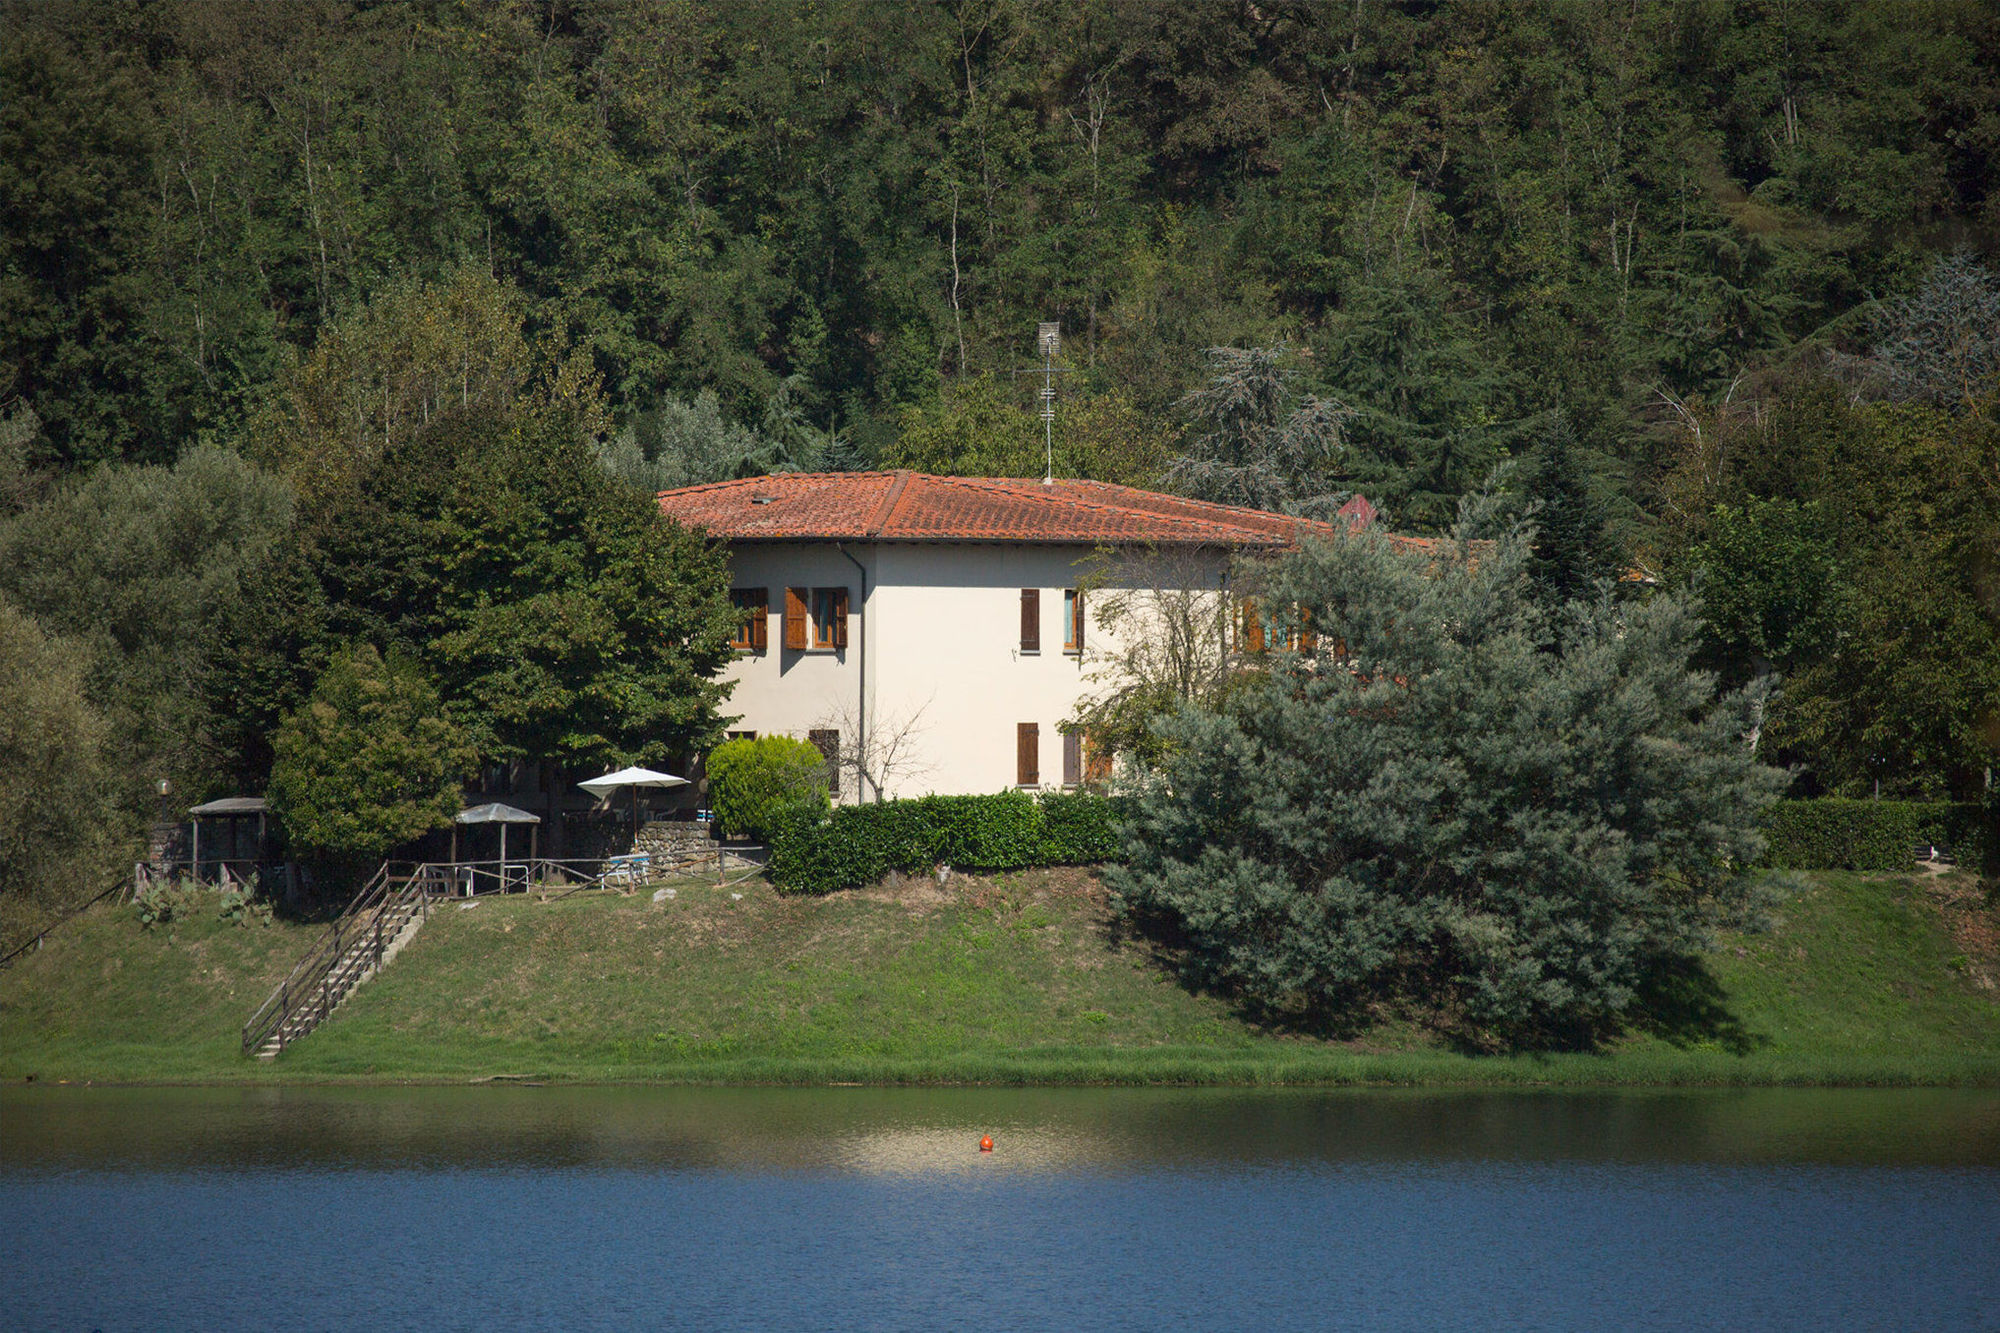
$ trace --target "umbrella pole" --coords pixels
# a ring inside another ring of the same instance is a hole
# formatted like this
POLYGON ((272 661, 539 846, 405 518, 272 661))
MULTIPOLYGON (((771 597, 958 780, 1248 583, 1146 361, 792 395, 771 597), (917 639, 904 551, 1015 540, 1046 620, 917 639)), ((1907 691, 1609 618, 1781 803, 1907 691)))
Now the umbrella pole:
POLYGON ((503 820, 499 825, 499 847, 500 859, 499 890, 504 893, 506 889, 506 835, 507 825, 503 820))

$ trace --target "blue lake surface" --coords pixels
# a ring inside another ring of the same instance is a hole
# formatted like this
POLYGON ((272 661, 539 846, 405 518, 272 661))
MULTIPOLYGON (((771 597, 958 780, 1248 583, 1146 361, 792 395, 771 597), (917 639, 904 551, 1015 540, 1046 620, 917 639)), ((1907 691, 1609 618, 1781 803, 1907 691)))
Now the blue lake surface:
POLYGON ((1396 1091, 467 1089, 60 1090, 0 1091, 0 1304, 6 1328, 1191 1328, 1656 1328, 2000 1329, 2000 1096, 1990 1092, 1820 1091, 1497 1093, 1396 1091))

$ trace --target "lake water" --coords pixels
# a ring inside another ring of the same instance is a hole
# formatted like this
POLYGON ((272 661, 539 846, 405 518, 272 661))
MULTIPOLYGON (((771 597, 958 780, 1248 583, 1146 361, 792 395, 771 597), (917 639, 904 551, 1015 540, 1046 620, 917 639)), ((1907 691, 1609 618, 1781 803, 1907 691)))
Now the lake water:
POLYGON ((0 1092, 0 1316, 8 1329, 535 1327, 741 1329, 1760 1328, 2000 1329, 2000 1093, 1947 1091, 1507 1092, 1144 1090, 748 1090, 484 1087, 468 1089, 8 1089, 0 1092))

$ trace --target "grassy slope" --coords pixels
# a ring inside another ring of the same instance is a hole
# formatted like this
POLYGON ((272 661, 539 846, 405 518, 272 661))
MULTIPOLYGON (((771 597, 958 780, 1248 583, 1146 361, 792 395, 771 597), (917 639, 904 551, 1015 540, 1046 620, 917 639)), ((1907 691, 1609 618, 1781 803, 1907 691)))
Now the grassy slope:
POLYGON ((236 1027, 303 946, 311 931, 188 923, 173 936, 140 932, 126 909, 95 911, 0 979, 0 1076, 106 1080, 463 1079, 499 1075, 595 1080, 765 1081, 1716 1082, 2000 1082, 2000 1009, 1917 879, 1826 874, 1786 906, 1773 934, 1726 938, 1713 956, 1708 1020, 1631 1038, 1604 1055, 1478 1058, 1440 1049, 1419 1032, 1381 1029, 1348 1044, 1269 1034, 1242 1023, 1227 1003, 1174 985, 1142 946, 1108 939, 1100 896, 1075 872, 974 881, 949 893, 926 888, 787 900, 753 882, 738 901, 709 885, 683 884, 673 902, 582 896, 549 905, 526 899, 442 907, 406 952, 329 1024, 269 1067, 237 1056, 236 1027))

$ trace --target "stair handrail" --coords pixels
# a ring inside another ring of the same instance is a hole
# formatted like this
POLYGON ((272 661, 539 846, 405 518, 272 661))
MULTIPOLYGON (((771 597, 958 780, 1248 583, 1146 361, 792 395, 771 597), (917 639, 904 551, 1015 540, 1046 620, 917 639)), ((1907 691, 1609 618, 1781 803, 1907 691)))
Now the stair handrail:
POLYGON ((245 1055, 256 1053, 276 1034, 280 1050, 289 1042, 287 1027, 302 1013, 313 1013, 315 1027, 344 996, 332 994, 331 974, 357 940, 366 937, 374 965, 379 967, 387 944, 382 929, 393 911, 411 901, 424 901, 431 893, 429 866, 418 866, 412 874, 400 879, 393 873, 397 864, 385 862, 357 893, 324 934, 320 935, 242 1028, 242 1048, 245 1055))
POLYGON ((21 956, 40 945, 50 932, 104 900, 122 891, 126 882, 122 874, 107 887, 89 899, 66 910, 28 937, 19 945, 0 957, 0 969, 9 966, 21 956))

